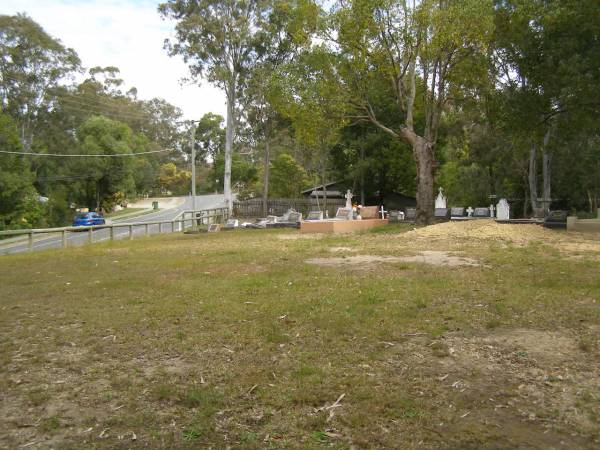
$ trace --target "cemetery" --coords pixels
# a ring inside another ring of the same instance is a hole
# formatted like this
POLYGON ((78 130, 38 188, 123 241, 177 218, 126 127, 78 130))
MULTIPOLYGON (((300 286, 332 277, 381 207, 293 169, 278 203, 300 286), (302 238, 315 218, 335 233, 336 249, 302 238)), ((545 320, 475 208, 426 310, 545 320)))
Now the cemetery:
MULTIPOLYGON (((367 230, 391 223, 414 223, 416 218, 416 208, 408 207, 403 210, 386 210, 384 205, 374 206, 363 206, 352 202, 353 193, 347 189, 344 206, 336 206, 336 214, 329 218, 329 209, 313 203, 307 205, 292 199, 287 200, 283 199, 277 201, 276 208, 287 211, 280 216, 272 215, 257 220, 240 218, 231 218, 223 229, 230 230, 237 228, 254 229, 279 228, 299 228, 301 233, 347 233, 367 230), (301 203, 305 213, 298 212, 293 207, 301 203)), ((600 231, 600 211, 597 219, 578 219, 574 216, 569 218, 566 211, 548 211, 545 217, 515 218, 511 216, 511 207, 507 199, 501 197, 497 202, 484 207, 450 206, 441 186, 435 199, 434 219, 436 223, 451 221, 469 221, 486 219, 505 224, 526 224, 539 225, 553 229, 567 229, 579 231, 600 231)), ((244 208, 236 207, 233 212, 243 215, 249 213, 248 207, 253 204, 247 202, 244 208)), ((260 205, 255 202, 253 208, 260 212, 260 205)))
POLYGON ((599 0, 299 1, 176 0, 108 2, 6 1, 0 18, 0 449, 206 449, 599 450, 600 444, 600 13, 599 0))

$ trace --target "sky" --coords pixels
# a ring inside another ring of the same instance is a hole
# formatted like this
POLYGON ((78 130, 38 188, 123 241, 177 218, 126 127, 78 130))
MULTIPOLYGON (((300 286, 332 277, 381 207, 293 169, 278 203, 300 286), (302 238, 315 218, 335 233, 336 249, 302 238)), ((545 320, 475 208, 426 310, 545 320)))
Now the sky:
POLYGON ((205 82, 200 85, 182 85, 181 79, 190 74, 181 57, 169 57, 163 46, 164 40, 174 35, 174 23, 162 20, 157 11, 159 0, 1 0, 0 5, 0 14, 13 14, 23 11, 43 27, 48 33, 76 51, 86 69, 96 66, 115 66, 120 69, 125 91, 132 87, 137 87, 139 99, 148 99, 159 97, 182 109, 186 119, 199 119, 204 113, 211 112, 225 115, 225 96, 220 90, 205 82))

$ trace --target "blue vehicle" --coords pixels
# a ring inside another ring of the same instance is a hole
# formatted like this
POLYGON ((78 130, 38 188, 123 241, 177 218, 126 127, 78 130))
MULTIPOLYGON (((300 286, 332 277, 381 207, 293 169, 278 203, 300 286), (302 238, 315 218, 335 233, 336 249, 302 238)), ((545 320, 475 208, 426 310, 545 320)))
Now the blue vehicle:
POLYGON ((82 226, 105 225, 105 219, 99 214, 95 212, 88 212, 86 213, 81 213, 76 215, 73 221, 72 227, 82 226))

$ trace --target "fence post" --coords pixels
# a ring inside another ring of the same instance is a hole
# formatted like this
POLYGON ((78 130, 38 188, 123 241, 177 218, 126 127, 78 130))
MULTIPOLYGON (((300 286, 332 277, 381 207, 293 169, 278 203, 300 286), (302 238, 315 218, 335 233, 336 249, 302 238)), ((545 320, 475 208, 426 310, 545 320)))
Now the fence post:
POLYGON ((162 234, 162 228, 163 222, 159 222, 159 234, 162 234))
POLYGON ((91 244, 93 243, 93 227, 90 227, 88 230, 88 243, 91 244))
POLYGON ((175 231, 175 220, 172 220, 171 223, 171 233, 174 233, 175 231))
POLYGON ((145 236, 148 236, 149 234, 149 226, 146 222, 145 227, 145 236))
POLYGON ((33 251, 33 231, 29 231, 28 238, 28 251, 33 251))
POLYGON ((129 239, 132 240, 133 240, 133 225, 129 225, 129 239))
POLYGON ((67 231, 63 229, 62 232, 62 248, 66 248, 67 246, 67 231))
POLYGON ((110 228, 110 241, 113 241, 114 239, 114 225, 111 225, 110 228))

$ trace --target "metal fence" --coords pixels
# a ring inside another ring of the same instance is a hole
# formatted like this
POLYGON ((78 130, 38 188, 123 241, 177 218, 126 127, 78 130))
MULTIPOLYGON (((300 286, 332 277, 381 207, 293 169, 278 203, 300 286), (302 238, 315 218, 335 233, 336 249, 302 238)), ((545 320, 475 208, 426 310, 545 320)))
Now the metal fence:
POLYGON ((127 239, 134 239, 135 230, 143 229, 141 235, 148 236, 152 234, 159 234, 182 231, 193 227, 195 221, 197 225, 207 225, 213 223, 224 223, 230 215, 227 207, 194 211, 183 211, 173 219, 160 221, 136 222, 86 226, 37 229, 28 229, 0 231, 0 238, 18 238, 14 240, 6 239, 0 241, 0 254, 11 253, 12 248, 26 245, 26 251, 33 251, 36 241, 36 237, 51 238, 57 238, 51 244, 55 247, 65 248, 69 246, 69 240, 72 235, 82 236, 84 232, 86 236, 85 240, 80 239, 78 243, 72 245, 80 245, 84 243, 91 243, 102 240, 114 240, 118 238, 127 239), (107 233, 101 236, 97 232, 107 229, 107 233), (18 240, 22 235, 26 240, 18 240), (125 230, 125 233, 119 233, 119 230, 125 230), (7 245, 11 247, 5 248, 1 247, 7 245))
POLYGON ((267 212, 263 211, 263 206, 262 199, 253 199, 241 201, 235 201, 233 204, 233 215, 236 217, 253 218, 264 217, 268 215, 282 215, 291 208, 302 213, 304 217, 311 211, 319 210, 324 212, 327 211, 330 217, 335 217, 338 208, 344 207, 346 203, 344 199, 334 198, 326 200, 326 207, 322 198, 320 200, 304 198, 292 199, 279 198, 281 199, 268 199, 267 204, 267 212))

